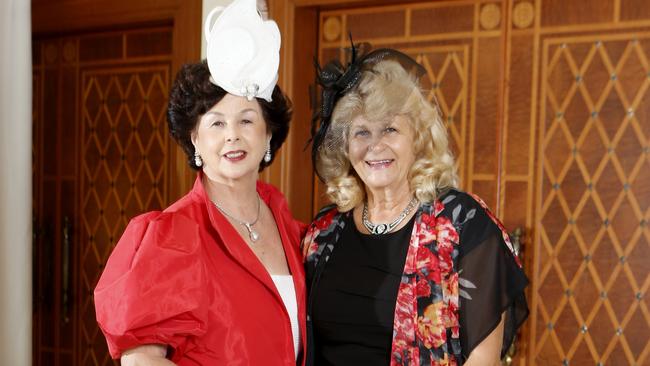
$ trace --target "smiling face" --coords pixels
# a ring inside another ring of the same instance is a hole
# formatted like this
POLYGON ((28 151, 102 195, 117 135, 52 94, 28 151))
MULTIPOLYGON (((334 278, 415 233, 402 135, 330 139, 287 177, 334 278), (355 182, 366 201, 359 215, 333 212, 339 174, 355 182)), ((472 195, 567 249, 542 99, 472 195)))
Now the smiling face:
POLYGON ((408 174, 415 160, 414 141, 414 132, 409 120, 404 116, 398 115, 387 121, 368 121, 364 116, 360 115, 353 119, 350 127, 348 139, 348 155, 352 166, 370 191, 386 189, 400 190, 409 187, 408 174))
POLYGON ((223 183, 249 179, 256 180, 258 176, 258 170, 271 138, 259 104, 256 100, 249 101, 244 97, 227 94, 222 99, 202 116, 192 134, 192 142, 203 161, 203 171, 211 180, 223 183))

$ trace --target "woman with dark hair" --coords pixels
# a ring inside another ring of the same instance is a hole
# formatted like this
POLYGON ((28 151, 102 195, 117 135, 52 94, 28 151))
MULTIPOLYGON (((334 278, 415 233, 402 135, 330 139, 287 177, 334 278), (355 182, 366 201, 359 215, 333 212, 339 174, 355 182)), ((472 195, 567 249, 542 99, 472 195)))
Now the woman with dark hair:
POLYGON ((445 126, 437 109, 427 100, 417 81, 424 69, 408 56, 392 49, 381 49, 358 56, 353 45, 352 60, 346 68, 334 60, 319 72, 319 81, 323 88, 319 129, 314 128, 312 155, 318 175, 325 184, 327 194, 334 204, 323 209, 309 227, 303 242, 308 289, 307 324, 309 336, 308 365, 497 365, 528 313, 524 292, 527 281, 516 254, 503 227, 479 198, 459 190, 455 163, 449 147, 445 126))
POLYGON ((271 185, 258 181, 260 171, 269 165, 287 136, 291 114, 290 102, 276 84, 279 48, 279 33, 274 23, 262 20, 256 12, 254 0, 237 0, 222 11, 212 28, 218 33, 208 35, 208 62, 184 65, 178 74, 171 90, 168 109, 168 121, 171 134, 187 154, 190 166, 198 172, 194 187, 189 193, 161 212, 148 212, 131 220, 110 258, 95 290, 97 320, 107 340, 111 357, 121 359, 122 365, 293 365, 304 363, 305 327, 305 293, 304 272, 298 247, 303 226, 292 217, 282 194, 271 185))

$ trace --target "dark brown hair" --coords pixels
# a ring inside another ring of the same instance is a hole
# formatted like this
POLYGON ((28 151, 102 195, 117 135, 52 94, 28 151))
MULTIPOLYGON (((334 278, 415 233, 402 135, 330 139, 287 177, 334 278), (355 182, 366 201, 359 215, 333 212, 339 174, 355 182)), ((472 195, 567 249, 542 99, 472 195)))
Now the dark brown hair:
MULTIPOLYGON (((198 63, 184 64, 179 71, 170 92, 167 113, 168 126, 171 136, 177 141, 187 155, 189 166, 196 170, 200 169, 195 165, 194 158, 195 149, 191 141, 191 134, 201 117, 224 97, 228 93, 223 89, 210 81, 210 74, 207 63, 205 61, 198 63)), ((272 156, 274 159, 277 151, 286 139, 292 114, 291 103, 277 84, 272 92, 272 102, 259 98, 255 98, 260 106, 268 130, 272 135, 270 144, 272 156)), ((260 171, 273 162, 260 162, 260 171)))

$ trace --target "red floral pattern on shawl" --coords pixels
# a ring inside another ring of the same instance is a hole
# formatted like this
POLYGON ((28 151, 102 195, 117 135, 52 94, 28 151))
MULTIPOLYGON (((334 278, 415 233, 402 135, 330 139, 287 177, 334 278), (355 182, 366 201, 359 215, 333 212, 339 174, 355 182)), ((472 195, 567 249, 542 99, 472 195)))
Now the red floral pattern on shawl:
POLYGON ((454 272, 453 253, 459 241, 458 233, 449 219, 443 216, 437 216, 445 207, 437 200, 433 206, 424 205, 418 213, 409 245, 402 282, 399 287, 393 328, 394 332, 390 365, 419 365, 424 352, 430 353, 430 357, 424 357, 425 360, 430 359, 431 365, 456 365, 455 357, 443 349, 452 348, 446 342, 459 343, 458 292, 458 274, 454 272), (428 302, 423 311, 418 309, 418 300, 424 300, 428 302), (431 350, 443 350, 443 352, 428 352, 431 350), (437 296, 431 292, 438 292, 437 296))

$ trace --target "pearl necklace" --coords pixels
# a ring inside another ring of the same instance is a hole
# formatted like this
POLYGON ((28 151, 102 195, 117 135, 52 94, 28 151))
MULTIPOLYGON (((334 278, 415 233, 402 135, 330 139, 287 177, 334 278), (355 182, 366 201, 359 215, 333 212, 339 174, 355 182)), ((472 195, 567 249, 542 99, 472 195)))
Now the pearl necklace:
POLYGON ((259 219, 260 215, 261 200, 258 194, 258 202, 257 215, 254 221, 250 222, 246 222, 238 219, 234 217, 223 209, 218 203, 214 202, 214 204, 219 211, 234 221, 243 226, 248 230, 249 237, 252 242, 256 242, 260 238, 260 234, 251 227, 256 224, 259 219))
POLYGON ((385 223, 375 224, 369 221, 368 216, 367 202, 364 202, 363 210, 362 215, 362 220, 363 224, 368 230, 371 234, 376 235, 380 235, 389 233, 403 221, 417 204, 418 200, 414 197, 407 206, 393 222, 389 223, 385 223))

